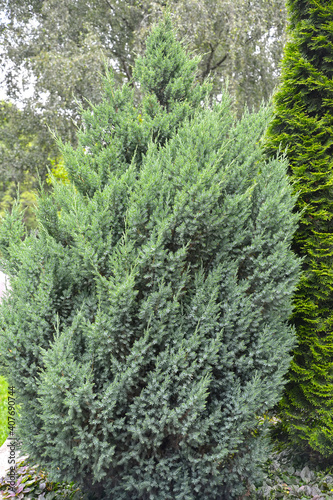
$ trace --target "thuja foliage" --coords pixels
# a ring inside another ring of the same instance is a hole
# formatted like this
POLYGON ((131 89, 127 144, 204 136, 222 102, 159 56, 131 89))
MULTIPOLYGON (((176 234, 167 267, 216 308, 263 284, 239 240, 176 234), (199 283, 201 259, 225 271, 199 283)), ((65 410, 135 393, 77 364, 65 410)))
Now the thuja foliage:
POLYGON ((12 290, 1 305, 1 368, 15 387, 22 412, 18 431, 25 451, 46 469, 53 480, 77 481, 93 498, 114 500, 233 499, 244 493, 257 476, 260 463, 268 456, 263 414, 279 400, 296 335, 286 321, 291 313, 291 296, 298 278, 299 261, 290 248, 298 217, 293 212, 295 199, 286 176, 286 161, 275 158, 266 163, 259 143, 271 113, 266 108, 235 123, 227 94, 223 94, 220 103, 208 103, 209 84, 195 85, 197 59, 191 59, 175 39, 168 16, 151 32, 145 56, 137 61, 134 74, 141 98, 129 84, 117 89, 109 75, 103 102, 84 114, 77 150, 67 145, 60 147, 70 182, 55 182, 52 195, 40 195, 38 213, 39 231, 25 237, 16 209, 3 220, 0 237, 3 267, 10 276, 12 290))
POLYGON ((333 206, 333 161, 333 117, 332 113, 333 97, 333 3, 324 1, 299 1, 289 1, 290 23, 290 40, 286 47, 283 63, 282 84, 275 97, 276 116, 271 125, 268 136, 268 152, 275 154, 279 148, 286 148, 290 166, 289 173, 299 195, 296 208, 301 212, 301 219, 294 241, 294 249, 303 259, 303 274, 295 296, 295 306, 293 320, 296 327, 299 341, 294 356, 289 375, 289 381, 282 404, 285 425, 293 441, 300 442, 325 455, 333 454, 333 421, 332 417, 333 399, 333 206))

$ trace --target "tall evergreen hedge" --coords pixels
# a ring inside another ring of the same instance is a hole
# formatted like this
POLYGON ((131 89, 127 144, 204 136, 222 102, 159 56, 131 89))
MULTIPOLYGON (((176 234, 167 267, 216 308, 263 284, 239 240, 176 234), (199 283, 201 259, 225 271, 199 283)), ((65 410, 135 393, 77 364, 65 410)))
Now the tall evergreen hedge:
POLYGON ((198 86, 195 82, 197 60, 189 58, 173 33, 168 16, 151 32, 145 57, 137 61, 134 75, 141 98, 129 84, 117 89, 109 76, 103 102, 84 114, 84 127, 79 133, 79 147, 75 150, 66 144, 61 147, 70 183, 55 183, 52 195, 40 195, 38 211, 39 231, 25 236, 17 211, 3 219, 0 231, 2 266, 10 276, 12 291, 1 304, 1 370, 15 387, 21 410, 19 433, 25 450, 56 479, 77 480, 93 498, 118 500, 233 499, 246 492, 267 455, 265 412, 279 400, 296 337, 287 320, 291 313, 291 297, 298 279, 299 261, 290 248, 298 217, 293 212, 295 198, 286 176, 286 161, 275 158, 266 162, 259 142, 271 113, 263 107, 257 115, 245 114, 240 122, 233 121, 229 97, 224 93, 220 103, 208 103, 209 84, 198 86))
POLYGON ((298 194, 297 208, 301 214, 300 224, 296 233, 293 246, 298 255, 303 258, 303 274, 295 296, 293 321, 297 329, 298 345, 295 350, 285 394, 282 403, 284 423, 292 439, 326 455, 333 455, 333 157, 333 4, 324 0, 295 1, 289 0, 290 25, 289 32, 290 40, 286 47, 283 62, 282 83, 275 97, 275 118, 272 122, 268 134, 268 151, 274 155, 278 149, 286 149, 290 167, 288 172, 298 194))

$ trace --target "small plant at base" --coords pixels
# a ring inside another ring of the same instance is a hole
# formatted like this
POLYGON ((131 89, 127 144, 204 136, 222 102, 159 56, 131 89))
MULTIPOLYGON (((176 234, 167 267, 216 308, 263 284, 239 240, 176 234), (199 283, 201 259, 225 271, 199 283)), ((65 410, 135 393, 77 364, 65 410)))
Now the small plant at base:
POLYGON ((69 500, 86 500, 79 487, 72 483, 55 483, 49 480, 47 474, 40 469, 37 465, 32 465, 26 460, 16 462, 16 475, 17 479, 14 486, 11 485, 9 477, 0 478, 0 490, 3 500, 15 499, 18 500, 56 500, 60 499, 69 500))

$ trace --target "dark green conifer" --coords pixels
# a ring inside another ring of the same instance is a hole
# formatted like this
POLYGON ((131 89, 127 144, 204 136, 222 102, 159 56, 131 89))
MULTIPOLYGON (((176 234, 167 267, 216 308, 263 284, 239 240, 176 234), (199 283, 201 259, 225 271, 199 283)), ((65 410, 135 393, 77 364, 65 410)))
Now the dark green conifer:
POLYGON ((295 188, 299 193, 297 208, 302 215, 299 227, 295 235, 294 248, 303 259, 303 274, 294 299, 295 306, 293 319, 298 335, 298 346, 295 350, 284 398, 282 404, 285 425, 293 440, 305 444, 325 455, 333 454, 333 256, 333 57, 333 4, 324 0, 314 1, 289 0, 290 25, 289 32, 289 41, 285 49, 281 87, 275 95, 275 117, 268 132, 268 152, 275 155, 277 150, 287 148, 287 155, 290 164, 289 173, 295 188))
POLYGON ((138 101, 130 85, 117 89, 109 80, 103 102, 84 114, 84 128, 79 134, 79 147, 61 146, 70 183, 55 183, 52 195, 41 195, 38 211, 39 231, 23 239, 15 213, 7 216, 0 229, 3 268, 10 274, 12 293, 1 303, 1 368, 15 387, 21 410, 19 431, 25 450, 57 479, 76 480, 97 499, 154 500, 217 500, 238 498, 258 475, 260 462, 267 458, 266 432, 262 417, 279 400, 296 335, 286 321, 291 313, 291 300, 300 267, 290 247, 298 216, 292 213, 295 201, 286 176, 286 162, 275 158, 266 163, 259 143, 271 112, 264 108, 256 115, 245 114, 240 123, 233 120, 229 97, 224 93, 220 104, 209 105, 206 97, 210 85, 195 85, 196 60, 190 60, 173 35, 168 17, 155 28, 147 43, 147 55, 137 63, 135 74, 142 98, 138 101))

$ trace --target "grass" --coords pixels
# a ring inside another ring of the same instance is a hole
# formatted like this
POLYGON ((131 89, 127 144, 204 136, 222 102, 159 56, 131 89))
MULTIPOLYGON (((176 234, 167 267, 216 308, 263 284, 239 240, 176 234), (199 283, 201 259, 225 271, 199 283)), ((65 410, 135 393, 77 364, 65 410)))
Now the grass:
POLYGON ((7 407, 8 395, 8 385, 4 377, 0 376, 0 447, 4 443, 8 435, 7 411, 8 405, 7 407))

